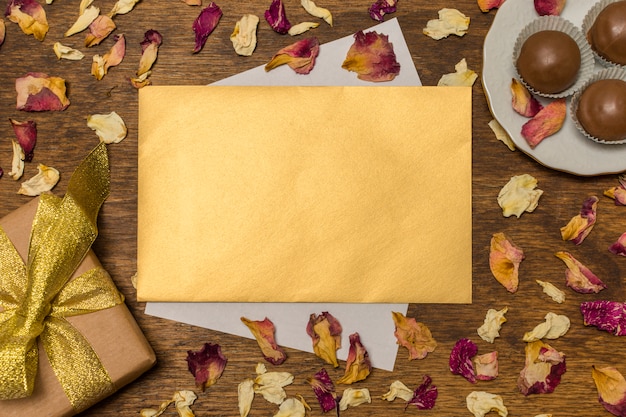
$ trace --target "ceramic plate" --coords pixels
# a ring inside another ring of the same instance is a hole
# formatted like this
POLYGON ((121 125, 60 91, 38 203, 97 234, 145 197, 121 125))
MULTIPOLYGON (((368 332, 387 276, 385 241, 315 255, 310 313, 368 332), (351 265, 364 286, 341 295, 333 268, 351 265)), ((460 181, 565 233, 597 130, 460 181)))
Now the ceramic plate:
MULTIPOLYGON (((588 139, 578 131, 568 114, 564 125, 559 132, 545 139, 532 150, 521 135, 521 127, 528 119, 516 113, 512 108, 510 86, 512 78, 517 76, 512 60, 513 46, 518 34, 526 24, 538 17, 532 1, 524 0, 507 0, 498 10, 491 27, 485 39, 483 53, 483 85, 492 114, 508 133, 518 149, 549 168, 583 176, 619 173, 626 171, 626 145, 602 145, 588 139)), ((561 15, 579 28, 587 11, 593 6, 594 2, 587 0, 568 0, 561 15)), ((537 97, 544 105, 548 100, 537 97)), ((567 104, 569 113, 569 98, 567 104)), ((596 64, 597 70, 601 67, 596 64)))

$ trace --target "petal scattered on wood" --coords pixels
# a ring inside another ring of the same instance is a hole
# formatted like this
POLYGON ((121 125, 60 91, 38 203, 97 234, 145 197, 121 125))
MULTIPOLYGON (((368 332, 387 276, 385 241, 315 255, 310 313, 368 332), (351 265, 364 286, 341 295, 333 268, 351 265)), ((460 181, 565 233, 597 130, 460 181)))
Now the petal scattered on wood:
POLYGON ((254 381, 254 390, 256 394, 261 394, 265 400, 274 404, 280 404, 286 399, 286 394, 284 387, 293 383, 294 377, 290 372, 267 372, 266 368, 264 364, 259 363, 256 368, 257 375, 254 381))
POLYGON ((493 234, 491 239, 489 261, 489 265, 492 273, 496 280, 502 284, 509 292, 514 293, 517 291, 519 283, 519 266, 524 258, 524 254, 523 250, 513 243, 508 236, 501 232, 493 234))
POLYGON ((133 10, 134 6, 141 0, 118 0, 114 5, 112 9, 109 13, 108 16, 112 18, 116 15, 126 14, 133 10))
POLYGON ((512 96, 512 106, 515 111, 522 116, 532 118, 544 107, 530 92, 526 87, 526 86, 513 77, 510 88, 512 96))
POLYGON ((346 363, 346 367, 344 375, 337 380, 337 384, 351 384, 366 379, 372 370, 372 366, 370 361, 368 352, 361 342, 360 337, 358 333, 354 333, 349 336, 350 346, 346 363))
POLYGON ((420 322, 418 322, 413 318, 407 318, 401 313, 392 311, 392 315, 395 326, 394 336, 395 336, 398 344, 406 348, 409 353, 409 360, 422 359, 426 357, 428 353, 433 352, 437 346, 437 342, 432 336, 431 332, 427 326, 420 322))
POLYGON ((585 326, 593 326, 601 330, 606 331, 617 336, 626 336, 626 303, 604 300, 595 300, 581 303, 580 310, 583 316, 583 322, 585 326))
POLYGON ((108 69, 121 63, 125 55, 125 48, 126 48, 124 35, 123 34, 116 37, 116 42, 110 50, 104 56, 94 55, 91 70, 92 75, 98 80, 100 80, 108 73, 108 69))
POLYGON ((162 42, 162 35, 157 31, 152 29, 145 32, 144 38, 140 43, 142 49, 142 53, 139 64, 139 67, 136 73, 137 76, 140 76, 151 69, 158 56, 158 50, 162 42))
POLYGON ((24 154, 24 161, 29 162, 31 161, 34 155, 34 150, 37 140, 37 125, 35 121, 31 120, 21 122, 11 118, 9 119, 15 134, 18 143, 24 154))
POLYGON ((619 185, 610 188, 604 191, 604 195, 614 200, 615 205, 620 206, 626 206, 626 174, 622 174, 618 177, 619 185))
POLYGON ((398 380, 395 380, 390 386, 388 392, 383 395, 381 399, 388 401, 392 401, 396 399, 394 398, 399 398, 403 399, 408 402, 413 398, 413 391, 406 386, 405 384, 398 380))
POLYGON ((552 283, 536 279, 536 281, 542 288, 543 292, 552 298, 552 300, 560 304, 565 301, 565 293, 554 285, 552 283))
POLYGON ((469 411, 476 417, 483 417, 492 412, 496 412, 499 416, 504 417, 508 416, 508 411, 504 404, 502 396, 483 391, 472 391, 466 398, 466 405, 469 411))
POLYGON ((605 409, 615 416, 622 416, 626 415, 626 381, 623 375, 614 367, 605 367, 599 368, 592 365, 592 377, 596 386, 598 394, 598 399, 605 409))
POLYGON ((287 356, 283 349, 279 347, 275 340, 275 328, 273 322, 267 318, 261 321, 248 319, 244 317, 241 317, 241 321, 247 326, 255 338, 260 348, 265 359, 274 365, 280 365, 285 361, 287 356))
POLYGON ((0 20, 0 47, 4 42, 6 34, 6 26, 4 21, 1 17, 0 20))
POLYGON ((553 100, 542 109, 530 120, 522 126, 521 134, 531 148, 535 148, 538 144, 546 138, 556 133, 560 130, 564 123, 567 111, 565 98, 553 100))
POLYGON ((306 413, 305 405, 299 399, 293 398, 288 398, 283 402, 279 405, 279 409, 277 413, 272 417, 305 417, 306 413))
POLYGON ((393 48, 393 44, 388 41, 388 36, 374 31, 365 33, 360 31, 354 34, 355 41, 351 46, 341 67, 349 71, 357 73, 357 78, 365 81, 378 82, 391 81, 400 73, 400 65, 397 60, 393 48))
POLYGON ((59 42, 57 42, 53 45, 53 49, 58 59, 76 60, 80 60, 84 58, 84 54, 80 51, 76 49, 64 45, 59 42))
POLYGON ((322 368, 321 370, 316 373, 313 377, 307 379, 307 381, 311 386, 317 399, 323 413, 325 413, 338 407, 337 398, 334 385, 326 370, 322 368))
POLYGON ((314 353, 320 358, 335 368, 339 366, 336 354, 337 350, 341 348, 341 339, 342 327, 339 321, 331 314, 327 312, 323 312, 319 315, 311 314, 306 328, 306 332, 312 340, 314 353))
POLYGON ((264 14, 265 19, 274 31, 280 34, 287 34, 291 26, 291 24, 287 18, 284 6, 282 0, 272 0, 271 4, 264 14))
POLYGON ((617 241, 611 244, 608 249, 610 252, 616 255, 622 256, 626 256, 626 232, 619 237, 617 241))
POLYGON ((460 10, 449 8, 443 8, 438 11, 439 19, 433 19, 428 21, 426 26, 423 30, 424 34, 436 40, 439 40, 447 37, 452 34, 461 37, 465 35, 469 28, 470 18, 459 11, 460 10))
POLYGON ((257 37, 256 33, 260 19, 256 15, 246 14, 238 21, 237 21, 233 32, 230 36, 230 39, 237 54, 243 56, 251 56, 257 45, 257 37))
POLYGON ((16 109, 26 111, 60 111, 64 110, 69 106, 70 102, 66 95, 66 89, 65 80, 59 77, 50 77, 44 73, 31 72, 22 77, 16 79, 15 86, 17 94, 17 98, 16 109))
POLYGON ((127 128, 122 118, 114 111, 107 114, 95 114, 87 116, 87 124, 91 129, 95 131, 100 140, 106 144, 117 143, 121 142, 127 136, 127 128))
POLYGON ((509 217, 514 215, 518 218, 525 212, 533 212, 536 208, 543 191, 537 188, 537 179, 528 174, 521 174, 523 175, 513 176, 505 186, 500 191, 497 198, 497 202, 502 209, 503 217, 509 217))
POLYGON ((498 8, 506 1, 504 0, 477 0, 477 3, 481 11, 485 13, 491 10, 492 9, 498 8))
POLYGON ((418 410, 427 410, 432 409, 435 405, 436 400, 438 396, 438 390, 436 386, 432 384, 432 378, 427 375, 423 375, 422 382, 413 392, 411 399, 409 399, 405 407, 405 411, 410 405, 415 405, 418 410))
POLYGON ((384 17, 386 14, 395 13, 396 9, 397 0, 377 0, 369 7, 368 11, 371 18, 375 20, 380 22, 384 21, 384 17))
POLYGON ((64 36, 68 37, 80 32, 88 28, 92 23, 100 14, 100 9, 95 6, 90 6, 81 14, 79 16, 72 26, 65 32, 64 36))
POLYGON ((32 34, 37 40, 42 41, 44 40, 49 28, 45 11, 37 0, 9 0, 6 9, 5 16, 11 21, 18 24, 22 31, 27 35, 32 34))
POLYGON ((53 189, 60 179, 60 175, 59 171, 52 167, 47 166, 43 164, 39 164, 37 174, 21 184, 18 194, 30 196, 38 196, 53 189))
POLYGON ((599 200, 597 196, 590 196, 584 200, 579 214, 571 218, 567 225, 560 228, 562 238, 564 241, 568 240, 572 241, 575 245, 580 245, 589 234, 595 225, 597 205, 599 200))
POLYGON ((477 330, 478 335, 484 340, 490 343, 493 343, 495 339, 500 336, 499 332, 503 323, 507 321, 505 315, 508 311, 508 307, 504 307, 504 308, 500 310, 490 309, 487 312, 483 324, 477 330))
POLYGON ((289 36, 295 36, 299 35, 319 26, 319 23, 313 22, 302 22, 295 25, 292 25, 288 31, 289 36))
POLYGON ((254 397, 254 381, 251 379, 247 379, 238 384, 238 405, 240 417, 245 417, 249 414, 254 397))
POLYGON ((214 30, 219 22, 223 14, 221 9, 216 3, 212 2, 202 10, 194 21, 192 28, 195 34, 195 45, 192 53, 197 53, 201 51, 205 44, 209 36, 214 30))
POLYGON ((568 252, 562 251, 558 251, 554 255, 563 261, 568 268, 565 272, 566 278, 566 285, 578 293, 597 293, 606 288, 606 285, 589 269, 568 252))
POLYGON ((25 154, 22 148, 17 140, 12 140, 12 147, 13 153, 12 162, 12 166, 11 170, 8 174, 11 178, 17 181, 22 177, 24 171, 25 163, 25 154))
POLYGON ((497 351, 493 351, 488 353, 480 355, 475 356, 473 360, 477 379, 486 381, 496 379, 499 373, 498 355, 497 351))
POLYGON ((478 77, 478 75, 472 70, 468 69, 467 63, 464 57, 462 60, 458 62, 455 66, 455 73, 444 74, 438 82, 437 86, 472 86, 478 77))
POLYGON ((333 26, 332 14, 329 10, 318 6, 311 0, 301 0, 301 4, 304 9, 311 15, 322 19, 331 26, 333 26))
POLYGON ((86 36, 85 41, 85 47, 91 47, 99 44, 105 39, 116 29, 116 25, 110 17, 105 15, 99 15, 89 26, 89 32, 86 36))
POLYGON ((525 350, 525 366, 521 372, 518 380, 517 385, 521 393, 525 395, 547 393, 552 393, 560 383, 561 377, 566 371, 566 366, 565 355, 542 341, 539 340, 527 343, 525 350))
POLYGON ((265 66, 265 71, 267 72, 279 66, 286 64, 298 74, 307 74, 311 72, 315 65, 315 61, 319 53, 319 40, 315 37, 311 37, 300 40, 278 51, 273 57, 265 66))
POLYGON ((494 133, 497 139, 502 142, 512 151, 516 151, 516 146, 515 144, 509 135, 496 119, 492 119, 488 124, 488 125, 494 133))
POLYGON ((472 359, 477 354, 478 348, 476 344, 469 339, 463 338, 456 342, 451 351, 449 358, 449 368, 452 373, 456 375, 460 375, 470 382, 475 383, 477 381, 472 359))
POLYGON ((555 339, 566 334, 570 327, 570 321, 568 317, 564 315, 558 315, 549 311, 545 317, 545 321, 539 324, 532 330, 524 334, 523 341, 528 342, 544 339, 555 339))
POLYGON ((346 388, 343 392, 338 406, 340 411, 344 411, 348 409, 348 407, 355 407, 367 403, 371 403, 371 398, 369 390, 366 388, 354 389, 356 388, 346 388))
POLYGON ((191 407, 197 398, 196 394, 192 391, 188 390, 175 391, 171 400, 163 401, 157 410, 148 408, 140 410, 140 417, 160 417, 173 402, 180 417, 194 417, 195 415, 190 407, 191 407))
POLYGON ((205 343, 199 351, 188 350, 186 359, 190 373, 194 376, 195 380, 196 386, 204 391, 208 387, 215 384, 222 374, 225 368, 227 361, 226 357, 222 354, 220 344, 205 343))

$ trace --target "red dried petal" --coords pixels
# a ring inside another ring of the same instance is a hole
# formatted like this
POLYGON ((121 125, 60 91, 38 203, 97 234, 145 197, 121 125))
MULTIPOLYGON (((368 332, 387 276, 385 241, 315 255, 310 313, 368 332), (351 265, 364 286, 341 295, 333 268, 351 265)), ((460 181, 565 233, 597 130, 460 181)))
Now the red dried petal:
POLYGON ((354 333, 349 336, 350 346, 346 363, 346 368, 344 376, 337 380, 337 384, 349 384, 363 380, 370 374, 372 368, 368 352, 362 344, 358 333, 354 333))
POLYGON ((517 384, 520 391, 525 395, 547 393, 551 393, 559 384, 562 376, 566 371, 565 355, 557 351, 549 345, 540 340, 527 343, 525 350, 525 366, 520 373, 517 384))
POLYGON ((535 115, 532 119, 525 123, 522 127, 521 133, 524 138, 531 148, 535 147, 546 138, 558 132, 563 125, 566 115, 566 103, 565 98, 554 100, 548 104, 535 115))
POLYGON ((219 6, 212 1, 207 7, 203 9, 195 20, 192 27, 195 34, 195 45, 193 53, 197 53, 202 49, 210 35, 216 27, 223 14, 219 6))
POLYGON ((384 21, 384 15, 386 14, 395 13, 396 9, 397 0, 376 0, 370 7, 368 10, 371 18, 375 20, 380 22, 384 21))
POLYGON ((311 314, 306 329, 307 334, 311 337, 313 345, 314 353, 319 357, 335 367, 339 366, 336 355, 336 351, 341 348, 341 339, 342 327, 339 321, 327 312, 323 312, 319 315, 311 314))
POLYGON ((534 0, 534 6, 537 13, 541 16, 548 15, 552 15, 556 16, 560 15, 566 4, 566 0, 534 0))
POLYGON ((249 328, 256 340, 266 360, 274 365, 281 365, 286 359, 286 353, 278 345, 275 340, 275 328, 273 322, 267 318, 262 321, 256 321, 241 317, 241 321, 249 328))
POLYGON ((281 0, 272 0, 272 2, 267 10, 265 11, 264 16, 269 25, 271 26, 274 31, 280 34, 287 34, 291 26, 291 25, 286 16, 284 5, 281 0))
POLYGON ((457 341, 451 352, 449 360, 449 369, 453 374, 460 375, 472 383, 476 383, 476 377, 472 359, 477 353, 478 349, 477 345, 466 337, 457 341))
POLYGON ((388 36, 374 31, 365 33, 359 30, 354 36, 355 41, 351 46, 343 63, 342 68, 357 73, 359 79, 366 81, 379 82, 392 80, 400 73, 400 65, 397 61, 392 45, 388 40, 388 36))
POLYGON ((608 250, 612 253, 616 255, 622 256, 626 256, 626 233, 625 231, 618 239, 618 240, 609 246, 608 250))
POLYGON ((37 140, 37 125, 35 121, 30 121, 20 122, 13 119, 10 119, 16 138, 25 155, 24 161, 28 162, 32 161, 34 148, 37 140))
POLYGON ((64 110, 69 106, 70 102, 66 95, 66 88, 64 79, 57 77, 50 77, 46 74, 33 72, 16 79, 15 86, 17 94, 17 100, 16 109, 26 111, 60 111, 64 110))
POLYGON ((281 65, 286 64, 298 74, 308 74, 314 68, 316 57, 318 56, 320 47, 318 39, 314 37, 300 40, 280 50, 274 55, 272 59, 265 67, 265 71, 269 71, 281 65))
POLYGON ((308 378, 307 381, 311 386, 314 392, 322 410, 325 413, 338 407, 338 403, 334 385, 326 370, 323 368, 315 374, 312 378, 308 378))
POLYGON ((595 300, 581 303, 580 310, 583 316, 583 321, 586 326, 593 326, 599 329, 613 334, 617 336, 626 336, 626 303, 617 302, 605 300, 595 300))
POLYGON ((187 357, 188 369, 195 378, 196 386, 204 391, 208 387, 216 383, 221 376, 228 360, 222 355, 220 344, 205 343, 201 350, 195 352, 190 350, 187 353, 187 357))
POLYGON ((406 403, 405 410, 410 405, 415 405, 418 409, 423 410, 431 409, 434 407, 436 399, 438 396, 438 391, 436 386, 431 385, 432 379, 429 375, 424 375, 421 384, 415 389, 413 394, 413 398, 406 403))

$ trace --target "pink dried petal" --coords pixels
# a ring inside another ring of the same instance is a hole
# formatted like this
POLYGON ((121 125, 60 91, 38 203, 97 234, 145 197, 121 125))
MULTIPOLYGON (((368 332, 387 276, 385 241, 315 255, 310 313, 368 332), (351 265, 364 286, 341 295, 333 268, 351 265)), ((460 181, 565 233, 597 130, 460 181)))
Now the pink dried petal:
POLYGON ((562 238, 564 240, 571 240, 575 245, 580 245, 589 234, 595 225, 596 219, 596 210, 599 199, 595 196, 590 196, 584 200, 579 214, 571 218, 570 222, 565 226, 560 229, 562 238))
POLYGON ((498 375, 499 371, 498 354, 496 350, 492 352, 476 356, 473 361, 475 369, 476 377, 479 380, 494 380, 498 375))
POLYGON ((543 107, 543 106, 530 92, 523 84, 513 77, 510 88, 512 95, 512 108, 518 113, 523 116, 531 118, 535 116, 543 107))
POLYGON ((32 34, 38 41, 43 41, 49 29, 49 27, 45 11, 37 0, 9 0, 6 8, 5 15, 11 21, 18 24, 23 32, 27 35, 32 34))
POLYGON ((157 58, 159 46, 162 44, 162 35, 157 31, 152 29, 145 32, 144 36, 144 40, 140 42, 142 53, 140 60, 139 67, 136 74, 140 76, 150 70, 157 58))
POLYGON ((597 368, 592 365, 592 377, 595 383, 598 393, 598 399, 605 409, 616 416, 626 416, 626 381, 622 374, 614 367, 609 367, 597 368))
POLYGON ((395 326, 394 336, 396 337, 398 344, 405 347, 409 352, 409 360, 420 359, 426 358, 427 354, 435 350, 437 343, 433 337, 428 327, 422 323, 418 322, 413 318, 407 318, 401 313, 392 311, 392 315, 395 326))
POLYGON ((319 315, 311 314, 306 329, 307 334, 311 337, 312 340, 314 353, 319 357, 336 368, 339 366, 336 355, 336 351, 341 348, 341 339, 342 327, 339 321, 328 312, 323 312, 319 315))
POLYGON ((16 109, 26 111, 60 111, 64 110, 69 106, 70 102, 66 95, 66 88, 64 79, 57 77, 50 77, 46 74, 42 73, 31 72, 22 77, 16 79, 15 87, 17 94, 17 100, 16 109))
POLYGON ((314 37, 300 40, 278 51, 273 57, 270 62, 266 64, 265 71, 269 71, 281 65, 286 64, 298 74, 308 74, 314 68, 316 57, 318 56, 320 47, 318 39, 314 37))
POLYGON ((618 336, 626 336, 626 303, 603 300, 595 300, 581 303, 580 310, 583 316, 584 325, 589 326, 594 326, 601 330, 603 330, 618 336))
POLYGON ((204 46, 209 36, 216 27, 223 14, 219 6, 212 1, 207 7, 203 9, 195 20, 192 27, 195 34, 195 45, 193 53, 198 53, 204 46))
POLYGON ((337 380, 337 384, 351 384, 366 379, 370 373, 372 368, 368 353, 366 349, 362 344, 358 333, 354 333, 349 336, 350 346, 346 363, 346 368, 344 376, 337 380))
POLYGON ((562 376, 566 371, 565 355, 557 351, 549 345, 538 340, 533 342, 527 343, 525 350, 525 366, 521 372, 517 382, 518 387, 521 393, 525 395, 547 393, 551 393, 559 384, 562 376))
POLYGON ((552 15, 556 16, 560 15, 566 4, 566 0, 534 0, 534 6, 537 13, 541 16, 548 15, 552 15))
POLYGON ((579 293, 597 293, 607 287, 592 271, 580 262, 569 253, 564 251, 555 252, 555 256, 562 260, 566 265, 568 269, 565 271, 566 279, 566 285, 579 293))
POLYGON ((421 384, 415 389, 413 393, 413 397, 406 403, 405 410, 410 405, 414 405, 420 410, 425 410, 432 409, 438 396, 438 391, 436 386, 432 385, 432 379, 429 375, 424 375, 421 384))
POLYGON ((12 126, 18 142, 23 151, 25 156, 24 161, 28 162, 32 161, 34 148, 37 140, 37 125, 35 121, 29 120, 31 121, 20 122, 13 119, 10 119, 12 126))
POLYGON ((494 233, 491 239, 490 245, 489 264, 491 272, 498 282, 502 284, 509 292, 514 293, 517 291, 519 284, 519 266, 525 257, 523 250, 519 247, 503 232, 494 233))
POLYGON ((611 188, 604 191, 604 195, 613 199, 616 206, 626 206, 626 175, 623 174, 618 177, 619 185, 611 188))
POLYGON ((477 353, 478 349, 477 345, 466 337, 457 341, 451 351, 449 359, 449 368, 452 373, 456 375, 460 375, 472 383, 476 383, 476 377, 472 359, 477 353))
POLYGON ((220 344, 205 343, 201 350, 197 351, 188 350, 186 360, 188 364, 188 369, 195 378, 196 386, 204 391, 208 387, 216 383, 221 376, 228 360, 222 355, 220 344))
POLYGON ((104 15, 100 15, 88 26, 89 32, 86 36, 85 41, 85 47, 91 47, 99 44, 111 34, 115 30, 116 26, 112 19, 108 16, 104 15))
POLYGON ((395 13, 396 9, 397 0, 376 0, 370 7, 368 10, 371 18, 375 20, 380 22, 384 21, 384 15, 386 14, 395 13))
POLYGON ((558 132, 563 125, 566 115, 566 102, 564 97, 553 101, 548 104, 535 115, 532 119, 525 123, 522 127, 521 133, 524 138, 531 148, 535 147, 546 138, 558 132))
POLYGON ((354 34, 355 41, 351 46, 343 63, 342 68, 357 73, 359 79, 366 81, 379 82, 392 80, 400 73, 400 64, 397 62, 392 43, 388 42, 388 36, 374 31, 365 33, 362 30, 354 34))
POLYGON ((274 31, 280 34, 287 34, 291 26, 291 25, 286 16, 284 5, 281 0, 272 0, 272 2, 267 10, 265 11, 264 16, 269 25, 271 26, 274 31))
POLYGON ((498 8, 506 1, 504 0, 477 0, 477 3, 481 11, 485 13, 491 10, 491 9, 498 8))
POLYGON ((256 340, 266 360, 274 365, 281 365, 286 359, 286 353, 277 344, 275 340, 275 328, 273 322, 267 318, 262 321, 256 321, 241 317, 241 321, 249 328, 256 340))
POLYGON ((326 370, 323 368, 315 374, 312 378, 308 378, 307 381, 311 386, 314 392, 322 410, 325 413, 331 410, 339 408, 334 385, 326 370))
POLYGON ((120 64, 125 56, 126 48, 125 38, 122 33, 114 38, 116 43, 113 46, 104 56, 94 55, 91 70, 92 75, 98 80, 100 80, 108 73, 108 69, 112 67, 120 64))
POLYGON ((626 256, 626 233, 625 231, 618 239, 618 240, 609 246, 608 250, 612 253, 616 255, 622 256, 626 256))

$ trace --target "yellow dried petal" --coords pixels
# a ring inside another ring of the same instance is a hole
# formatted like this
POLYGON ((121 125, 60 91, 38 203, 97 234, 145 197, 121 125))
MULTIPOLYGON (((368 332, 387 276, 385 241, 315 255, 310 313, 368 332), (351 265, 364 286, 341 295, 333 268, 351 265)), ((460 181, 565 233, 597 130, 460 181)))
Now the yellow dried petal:
POLYGON ((344 390, 339 403, 339 410, 344 411, 348 409, 348 407, 355 407, 365 403, 371 403, 371 398, 369 390, 366 388, 356 389, 352 388, 348 388, 344 390))
POLYGON ((490 249, 489 263, 491 271, 497 281, 501 283, 509 292, 513 293, 517 291, 519 283, 519 266, 524 257, 523 250, 514 244, 504 233, 498 232, 493 235, 491 240, 490 249))
POLYGON ((422 359, 426 357, 428 353, 433 352, 437 346, 437 342, 432 336, 430 329, 422 323, 417 321, 413 318, 407 318, 401 313, 392 311, 392 315, 395 326, 394 336, 396 337, 397 343, 406 348, 409 352, 409 360, 422 359))
POLYGON ((37 174, 21 184, 18 194, 30 196, 37 196, 52 189, 58 182, 60 178, 60 172, 53 167, 49 167, 43 164, 39 164, 37 174))
POLYGON ((537 279, 536 281, 542 288, 544 293, 551 297, 555 302, 559 303, 563 303, 565 300, 565 293, 559 289, 551 283, 543 281, 537 279))
POLYGON ((512 96, 512 108, 519 114, 526 117, 534 117, 543 107, 540 103, 521 82, 514 78, 513 77, 510 88, 512 96))
POLYGON ((304 33, 311 29, 319 27, 319 23, 311 22, 301 22, 301 23, 293 25, 292 25, 288 31, 288 35, 295 36, 304 33))
POLYGON ((571 218, 566 226, 561 227, 560 231, 563 240, 571 240, 575 245, 580 245, 593 229, 596 221, 596 210, 599 199, 595 196, 590 196, 584 200, 579 214, 571 218))
POLYGON ((306 11, 313 16, 321 18, 331 26, 333 25, 332 15, 329 10, 318 6, 311 0, 301 0, 301 4, 306 11))
POLYGON ((254 381, 251 379, 247 379, 238 384, 238 405, 240 417, 247 417, 251 409, 251 405, 253 401, 254 397, 254 381))
POLYGON ((618 415, 623 415, 624 403, 626 396, 626 381, 622 374, 615 367, 607 367, 597 368, 593 365, 592 370, 592 377, 595 383, 598 393, 599 400, 602 405, 613 414, 618 415))
POLYGON ((95 6, 90 6, 82 13, 71 27, 65 32, 64 36, 67 37, 80 32, 88 28, 91 23, 97 18, 100 13, 100 9, 95 6))
POLYGON ((532 176, 528 174, 521 174, 523 175, 513 176, 505 186, 500 190, 497 201, 502 210, 504 218, 514 215, 518 218, 525 212, 533 212, 537 206, 543 191, 536 188, 537 184, 537 180, 532 176))
POLYGON ((382 400, 392 401, 396 399, 396 398, 400 398, 408 402, 413 398, 413 390, 409 389, 405 384, 398 380, 395 380, 390 386, 389 391, 382 396, 382 400))
POLYGON ((505 315, 508 311, 508 307, 504 307, 504 308, 500 310, 490 309, 487 312, 482 326, 477 329, 478 335, 484 340, 490 343, 494 342, 495 338, 499 337, 499 332, 501 328, 501 325, 507 321, 505 315))
POLYGON ((59 42, 57 42, 53 45, 53 49, 58 59, 76 60, 80 60, 84 58, 84 54, 78 50, 64 45, 59 42))
POLYGON ((289 398, 282 402, 279 407, 279 411, 273 417, 305 417, 306 411, 304 404, 300 400, 293 398, 289 398))
POLYGON ((113 7, 111 11, 108 16, 112 18, 116 15, 129 13, 140 0, 118 0, 113 7))
POLYGON ((465 58, 464 58, 455 65, 455 73, 444 74, 438 82, 437 86, 472 86, 478 77, 478 76, 473 70, 469 70, 465 58))
POLYGON ((259 19, 256 15, 246 14, 238 21, 237 21, 233 32, 230 36, 230 39, 237 54, 243 56, 251 56, 256 47, 257 41, 257 37, 256 35, 259 19))
POLYGON ((25 13, 21 11, 22 3, 20 2, 10 1, 7 7, 5 15, 11 21, 18 24, 23 33, 27 35, 32 34, 37 40, 42 41, 44 40, 49 28, 45 11, 41 5, 36 1, 29 2, 28 13, 25 13))
POLYGON ((196 394, 192 391, 186 390, 176 391, 172 399, 175 405, 176 410, 180 417, 194 417, 195 415, 191 409, 190 406, 194 403, 197 398, 196 394))
POLYGON ((99 114, 89 115, 87 118, 87 124, 91 129, 95 131, 100 140, 108 144, 121 142, 127 136, 127 128, 122 118, 114 111, 107 114, 99 114))
POLYGON ((20 145, 18 141, 12 139, 12 147, 13 151, 12 166, 11 172, 7 173, 11 178, 15 180, 19 180, 23 174, 25 163, 25 153, 23 149, 20 145))
POLYGON ((466 16, 457 9, 448 8, 444 8, 438 11, 439 19, 428 20, 426 27, 422 30, 424 34, 436 40, 439 40, 445 38, 451 34, 459 36, 464 36, 468 29, 470 22, 470 18, 466 16))
POLYGON ((527 342, 531 342, 543 339, 555 339, 564 335, 570 329, 570 321, 568 317, 564 315, 558 315, 549 311, 545 317, 545 321, 536 326, 534 329, 524 334, 523 341, 527 342))
POLYGON ((495 135, 497 139, 504 143, 511 151, 515 151, 517 147, 509 135, 497 120, 493 119, 487 124, 491 129, 495 135))
POLYGON ((498 395, 483 391, 472 391, 466 398, 466 404, 469 411, 476 417, 483 417, 492 411, 497 412, 499 416, 504 417, 508 416, 508 410, 504 405, 502 397, 498 395))

